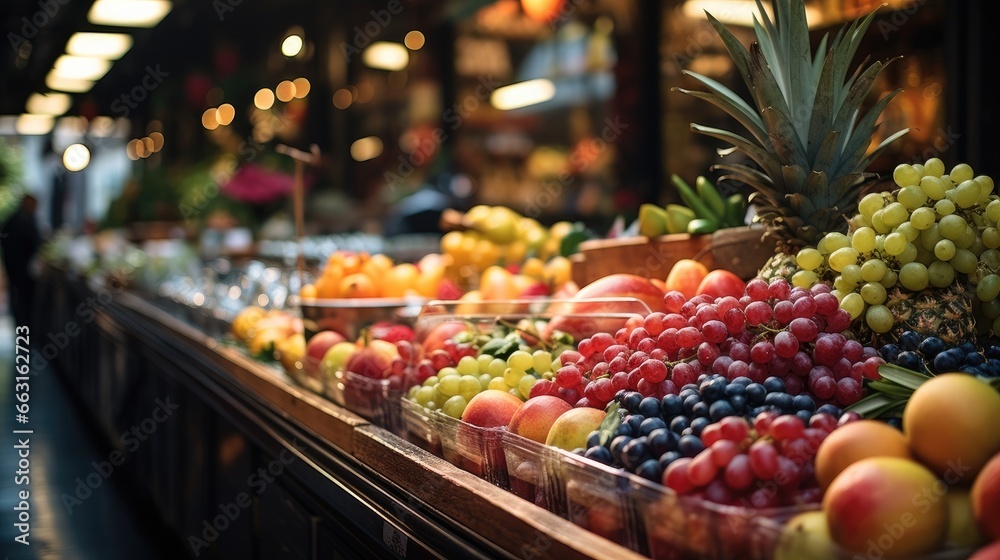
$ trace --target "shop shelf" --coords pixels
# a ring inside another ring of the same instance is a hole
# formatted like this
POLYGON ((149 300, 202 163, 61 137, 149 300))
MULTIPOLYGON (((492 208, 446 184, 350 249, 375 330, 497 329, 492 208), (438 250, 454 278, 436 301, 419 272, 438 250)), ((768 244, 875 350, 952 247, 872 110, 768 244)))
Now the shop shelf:
POLYGON ((551 493, 556 512, 578 525, 621 545, 643 552, 638 516, 630 485, 631 476, 625 470, 612 468, 568 452, 551 447, 551 453, 546 456, 547 472, 551 485, 551 493))

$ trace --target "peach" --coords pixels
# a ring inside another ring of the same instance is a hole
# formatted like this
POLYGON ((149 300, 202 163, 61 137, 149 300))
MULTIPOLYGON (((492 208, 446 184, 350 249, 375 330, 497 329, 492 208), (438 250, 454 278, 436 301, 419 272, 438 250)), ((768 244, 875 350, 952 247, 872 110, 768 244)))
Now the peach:
POLYGON ((369 341, 367 345, 352 354, 347 361, 346 370, 365 377, 381 379, 389 376, 391 361, 399 356, 396 345, 390 342, 378 339, 369 341))
POLYGON ((849 466, 837 476, 827 490, 823 500, 823 508, 826 512, 830 534, 835 542, 852 552, 874 558, 908 558, 930 553, 938 548, 944 541, 948 527, 948 500, 943 499, 945 485, 929 470, 915 461, 893 457, 875 457, 862 460, 849 466))
POLYGON ((745 283, 739 276, 725 269, 717 269, 708 272, 697 288, 696 295, 707 294, 717 298, 727 296, 731 296, 739 298, 745 294, 745 283))
POLYGON ((546 445, 553 446, 568 451, 585 447, 587 438, 591 432, 598 429, 606 416, 604 410, 586 407, 569 409, 558 417, 550 429, 545 441, 546 445))
POLYGON ((991 457, 1000 451, 1000 431, 994 428, 1000 425, 1000 393, 974 376, 961 373, 950 373, 933 377, 918 387, 908 401, 903 414, 903 427, 911 450, 916 457, 943 478, 947 484, 971 483, 981 469, 991 457))
POLYGON ((836 548, 831 539, 825 512, 820 510, 800 513, 788 521, 785 525, 777 543, 774 553, 774 560, 799 560, 807 558, 811 560, 837 560, 836 548))
POLYGON ((545 443, 547 437, 554 422, 564 413, 572 408, 570 404, 560 398, 549 395, 542 395, 530 399, 523 403, 514 414, 508 426, 509 431, 540 443, 545 443))
POLYGON ((519 398, 505 391, 490 389, 476 394, 468 403, 462 415, 462 421, 484 428, 505 427, 509 425, 514 415, 523 403, 519 398))
POLYGON ((317 360, 321 360, 328 350, 335 345, 346 340, 344 336, 337 332, 330 330, 326 330, 318 333, 311 337, 306 345, 306 352, 308 356, 317 360))
POLYGON ((997 454, 982 468, 975 480, 970 493, 974 518, 981 531, 991 540, 1000 541, 1000 454, 997 454))
POLYGON ((470 330, 470 325, 461 321, 444 321, 433 326, 420 342, 423 353, 427 355, 436 350, 440 350, 444 349, 444 342, 462 332, 470 330))
POLYGON ((886 456, 912 459, 905 436, 898 430, 883 422, 872 420, 862 420, 846 424, 833 431, 819 446, 815 462, 816 477, 821 489, 825 489, 848 466, 860 460, 871 457, 886 456))
POLYGON ((680 291, 688 300, 698 294, 698 288, 709 272, 705 265, 692 259, 679 259, 671 268, 665 281, 666 291, 680 291))

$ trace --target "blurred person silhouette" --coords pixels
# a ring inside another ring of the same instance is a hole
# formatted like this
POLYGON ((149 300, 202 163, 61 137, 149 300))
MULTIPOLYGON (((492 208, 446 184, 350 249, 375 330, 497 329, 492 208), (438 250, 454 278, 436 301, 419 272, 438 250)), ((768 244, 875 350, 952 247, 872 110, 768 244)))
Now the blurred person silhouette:
POLYGON ((31 273, 31 263, 42 242, 35 219, 37 201, 34 196, 27 194, 22 198, 20 206, 0 228, 0 247, 9 287, 9 302, 16 325, 30 325, 35 293, 35 281, 31 273))

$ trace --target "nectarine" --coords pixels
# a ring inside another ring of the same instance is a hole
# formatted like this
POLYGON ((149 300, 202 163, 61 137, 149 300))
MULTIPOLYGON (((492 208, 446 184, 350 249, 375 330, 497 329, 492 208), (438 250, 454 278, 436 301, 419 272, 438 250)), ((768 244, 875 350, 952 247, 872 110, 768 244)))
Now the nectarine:
POLYGON ((717 269, 709 272, 700 283, 696 291, 697 295, 706 294, 716 298, 728 296, 739 298, 743 296, 745 291, 745 283, 739 276, 725 269, 717 269))
POLYGON ((982 532, 991 540, 1000 541, 1000 454, 997 454, 983 467, 975 480, 970 493, 973 512, 976 522, 982 532))
POLYGON ((684 294, 685 298, 689 299, 695 296, 700 285, 709 272, 705 265, 692 259, 680 259, 671 268, 665 281, 666 291, 678 291, 684 294))
POLYGON ((570 409, 560 415, 553 424, 544 443, 568 451, 585 447, 587 438, 591 432, 598 429, 606 416, 603 410, 586 407, 570 409))
POLYGON ((490 389, 479 393, 470 399, 462 415, 461 421, 484 428, 505 427, 509 425, 511 420, 518 409, 523 403, 519 398, 505 391, 490 389))
POLYGON ((834 430, 820 445, 817 452, 815 463, 816 478, 821 489, 825 489, 849 465, 866 458, 884 456, 912 459, 905 436, 898 430, 883 422, 872 420, 862 420, 846 424, 834 430))
POLYGON ((573 407, 563 399, 549 395, 542 395, 530 399, 523 403, 513 416, 508 426, 509 431, 540 443, 544 443, 554 422, 564 413, 573 407))

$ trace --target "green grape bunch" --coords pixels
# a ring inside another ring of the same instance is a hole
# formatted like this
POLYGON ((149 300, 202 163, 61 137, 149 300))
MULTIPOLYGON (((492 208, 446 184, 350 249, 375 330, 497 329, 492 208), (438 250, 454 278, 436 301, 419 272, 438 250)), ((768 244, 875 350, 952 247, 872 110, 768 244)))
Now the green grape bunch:
POLYGON ((922 164, 899 164, 892 173, 897 190, 868 194, 859 201, 859 213, 851 219, 848 233, 827 233, 816 246, 802 249, 795 258, 800 269, 793 278, 793 284, 807 286, 822 280, 832 280, 833 293, 853 319, 862 319, 876 333, 887 333, 893 326, 893 314, 885 305, 888 291, 898 286, 914 293, 930 287, 945 288, 957 282, 967 282, 974 286, 981 312, 994 323, 994 333, 1000 325, 1000 199, 994 192, 994 181, 987 175, 976 176, 968 164, 957 164, 948 173, 942 160, 933 157, 922 164))

